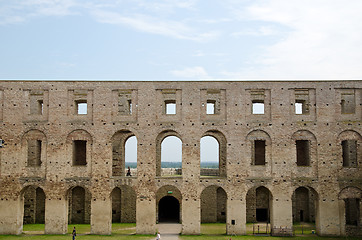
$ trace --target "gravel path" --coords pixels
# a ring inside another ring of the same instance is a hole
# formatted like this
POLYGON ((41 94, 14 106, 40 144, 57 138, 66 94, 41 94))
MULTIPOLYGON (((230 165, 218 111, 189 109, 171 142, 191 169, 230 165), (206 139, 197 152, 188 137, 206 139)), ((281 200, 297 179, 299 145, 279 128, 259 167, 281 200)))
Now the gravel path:
POLYGON ((173 223, 160 223, 162 224, 157 224, 157 228, 161 235, 161 240, 176 240, 180 239, 178 237, 181 232, 182 225, 181 224, 173 223))

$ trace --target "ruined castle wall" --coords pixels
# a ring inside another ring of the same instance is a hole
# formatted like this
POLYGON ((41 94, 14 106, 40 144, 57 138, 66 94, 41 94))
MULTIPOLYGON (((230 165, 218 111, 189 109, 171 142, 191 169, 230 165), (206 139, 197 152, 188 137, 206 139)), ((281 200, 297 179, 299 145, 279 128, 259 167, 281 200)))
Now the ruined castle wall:
MULTIPOLYGON (((20 233, 24 217, 22 191, 30 185, 42 188, 46 196, 45 213, 45 227, 47 233, 65 233, 68 221, 70 190, 79 186, 89 191, 90 206, 89 219, 93 234, 109 234, 111 230, 112 214, 111 193, 115 186, 127 185, 135 190, 137 233, 154 233, 156 228, 157 210, 157 192, 162 186, 171 185, 180 191, 180 206, 184 233, 196 234, 200 232, 202 190, 210 186, 220 186, 226 191, 226 221, 227 233, 245 234, 245 223, 250 213, 246 195, 249 190, 262 186, 270 191, 270 220, 273 227, 287 226, 291 228, 293 220, 292 194, 299 187, 307 187, 316 192, 314 212, 318 235, 344 235, 350 227, 345 221, 345 201, 339 195, 344 189, 352 187, 361 191, 362 167, 361 127, 362 111, 362 81, 263 81, 241 82, 232 81, 208 82, 90 82, 72 81, 67 82, 49 81, 1 81, 0 86, 0 137, 5 140, 5 146, 0 149, 0 209, 2 213, 0 221, 0 233, 20 233), (159 139, 170 134, 179 137, 182 142, 182 176, 170 178, 161 175, 158 171, 160 156, 159 139), (220 167, 218 176, 200 176, 200 139, 204 136, 214 136, 220 144, 220 167), (137 137, 137 174, 127 178, 122 171, 126 167, 122 162, 122 149, 113 143, 118 133, 129 133, 137 137), (302 149, 308 152, 308 158, 298 166, 296 141, 304 141, 302 149), (253 114, 253 105, 264 103, 264 114, 253 114), (165 108, 168 103, 176 104, 176 114, 165 114, 165 108), (78 114, 77 109, 83 103, 87 103, 87 114, 78 114), (215 106, 214 114, 206 114, 207 103, 215 106), (265 154, 254 154, 255 147, 262 149, 265 142, 265 154), (302 114, 295 113, 295 103, 301 104, 302 114), (343 150, 342 141, 348 141, 348 146, 343 150), (77 155, 73 155, 75 146, 81 152, 77 155), (15 210, 9 213, 9 206, 15 210)), ((346 199, 361 199, 358 191, 346 199)), ((357 231, 361 226, 359 221, 357 231)))

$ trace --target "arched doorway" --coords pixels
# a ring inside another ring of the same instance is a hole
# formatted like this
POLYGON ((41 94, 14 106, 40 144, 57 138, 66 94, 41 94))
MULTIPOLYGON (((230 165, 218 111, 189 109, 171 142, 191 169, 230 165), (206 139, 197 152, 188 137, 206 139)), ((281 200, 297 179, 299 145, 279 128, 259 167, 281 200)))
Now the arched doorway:
POLYGON ((166 196, 162 198, 161 198, 159 202, 158 209, 158 221, 161 222, 168 222, 179 223, 180 221, 180 204, 178 200, 175 197, 171 196, 166 196))
POLYGON ((260 187, 255 187, 248 190, 246 197, 246 218, 247 222, 251 223, 261 222, 265 222, 269 223, 270 219, 272 196, 271 192, 267 188, 263 186, 258 186, 260 187))
POLYGON ((201 223, 225 223, 226 221, 226 209, 227 195, 224 189, 223 188, 216 185, 212 185, 207 187, 202 191, 201 196, 201 223))
POLYGON ((27 186, 23 191, 24 201, 24 205, 23 224, 26 224, 45 223, 45 194, 42 188, 34 186, 27 186))
POLYGON ((308 187, 298 187, 294 192, 292 196, 293 223, 294 222, 315 222, 316 220, 316 213, 315 215, 316 210, 317 192, 316 194, 315 190, 308 187))
POLYGON ((125 185, 120 185, 122 186, 115 187, 111 193, 112 205, 112 222, 115 223, 135 223, 136 221, 136 194, 133 188, 129 186, 125 185))
POLYGON ((348 186, 340 191, 339 196, 340 206, 344 206, 341 210, 343 218, 341 220, 341 228, 342 226, 341 232, 348 236, 360 236, 362 231, 362 220, 361 213, 362 200, 361 202, 362 196, 362 190, 357 187, 353 186, 348 186))
POLYGON ((71 224, 89 224, 90 222, 91 204, 91 195, 88 190, 82 187, 78 186, 75 187, 70 189, 68 193, 68 222, 71 224))

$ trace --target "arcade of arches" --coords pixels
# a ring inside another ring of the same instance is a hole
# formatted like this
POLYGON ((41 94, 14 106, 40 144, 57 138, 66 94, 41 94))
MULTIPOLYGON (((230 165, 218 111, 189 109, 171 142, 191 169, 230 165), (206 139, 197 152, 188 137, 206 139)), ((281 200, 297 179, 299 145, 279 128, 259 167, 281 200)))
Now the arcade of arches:
POLYGON ((1 81, 0 86, 0 140, 0 171, 0 234, 21 234, 23 223, 44 223, 46 234, 66 234, 68 224, 82 223, 91 224, 91 234, 111 234, 112 222, 136 222, 136 231, 140 234, 154 234, 158 222, 180 222, 183 234, 200 234, 200 224, 206 222, 224 222, 226 234, 246 235, 246 222, 269 222, 274 234, 292 234, 293 223, 314 221, 318 235, 341 236, 361 234, 362 164, 362 81, 217 81, 183 82, 69 81, 1 81), (178 168, 164 168, 161 163, 178 161, 178 168), (177 150, 167 149, 170 140, 177 142, 177 150), (79 114, 78 108, 80 104, 87 106, 86 114, 79 114), (262 106, 264 111, 256 112, 256 106, 262 106), (206 167, 210 160, 215 168, 206 167), (205 148, 205 142, 210 142, 210 146, 205 148))

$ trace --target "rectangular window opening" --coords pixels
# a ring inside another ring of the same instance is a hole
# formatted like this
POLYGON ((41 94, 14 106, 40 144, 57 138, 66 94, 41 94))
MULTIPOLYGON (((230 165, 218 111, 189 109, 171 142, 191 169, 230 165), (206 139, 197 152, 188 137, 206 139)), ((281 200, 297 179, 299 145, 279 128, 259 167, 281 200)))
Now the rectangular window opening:
POLYGON ((257 165, 265 165, 265 149, 266 143, 265 145, 265 140, 255 140, 254 143, 254 164, 257 165))
POLYGON ((132 101, 130 100, 128 100, 128 107, 129 113, 131 116, 132 112, 132 101))
POLYGON ((359 199, 355 198, 348 198, 346 199, 345 200, 345 215, 346 225, 349 225, 358 226, 359 221, 360 217, 360 208, 359 199))
POLYGON ((252 103, 252 114, 264 114, 264 101, 259 101, 261 100, 255 101, 255 99, 252 103))
POLYGON ((342 141, 342 153, 343 163, 343 167, 357 167, 357 141, 353 140, 346 140, 342 141))
POLYGON ((43 100, 38 100, 38 114, 42 115, 43 113, 43 100))
POLYGON ((296 142, 297 160, 297 166, 309 166, 310 164, 310 152, 309 148, 310 144, 309 140, 297 140, 296 142))
POLYGON ((77 100, 76 102, 75 100, 76 110, 76 114, 81 115, 86 115, 87 113, 87 101, 85 100, 77 100))
POLYGON ((33 115, 42 115, 43 113, 43 95, 35 94, 31 94, 30 97, 30 114, 33 115))
POLYGON ((354 114, 355 112, 355 98, 354 94, 342 94, 341 105, 341 113, 344 114, 354 114))
POLYGON ((81 140, 74 140, 73 143, 73 166, 83 166, 87 164, 86 159, 86 149, 87 141, 81 140))
POLYGON ((28 166, 32 166, 32 167, 41 165, 41 149, 42 141, 40 140, 28 140, 28 160, 27 162, 28 166))
POLYGON ((165 101, 165 113, 168 115, 172 115, 176 114, 176 101, 174 100, 167 100, 169 101, 165 101))
POLYGON ((295 114, 302 115, 300 114, 305 114, 307 113, 307 109, 306 102, 305 100, 296 100, 295 103, 295 114))
POLYGON ((215 106, 216 102, 214 101, 208 100, 207 102, 206 109, 206 113, 212 115, 210 114, 215 114, 215 106))

